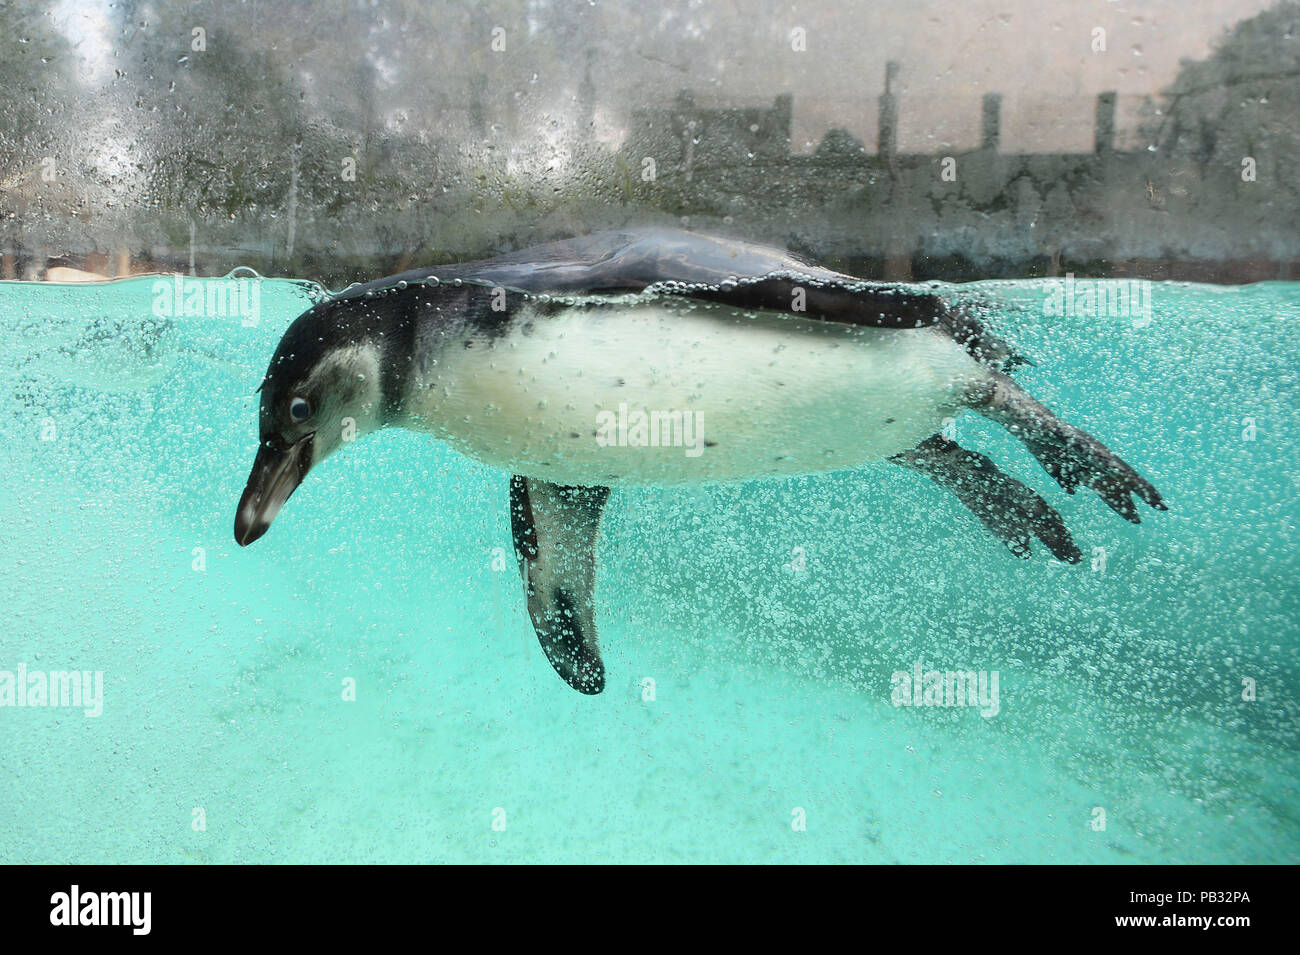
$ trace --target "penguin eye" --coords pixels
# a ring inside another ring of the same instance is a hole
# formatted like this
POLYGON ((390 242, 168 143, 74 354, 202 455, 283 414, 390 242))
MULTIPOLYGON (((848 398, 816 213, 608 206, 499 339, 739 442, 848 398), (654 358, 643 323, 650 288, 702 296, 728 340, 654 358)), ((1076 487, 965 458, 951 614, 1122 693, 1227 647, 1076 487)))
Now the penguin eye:
POLYGON ((305 399, 301 397, 295 397, 290 400, 289 411, 291 419, 296 422, 302 422, 308 419, 311 414, 311 407, 309 402, 305 399))

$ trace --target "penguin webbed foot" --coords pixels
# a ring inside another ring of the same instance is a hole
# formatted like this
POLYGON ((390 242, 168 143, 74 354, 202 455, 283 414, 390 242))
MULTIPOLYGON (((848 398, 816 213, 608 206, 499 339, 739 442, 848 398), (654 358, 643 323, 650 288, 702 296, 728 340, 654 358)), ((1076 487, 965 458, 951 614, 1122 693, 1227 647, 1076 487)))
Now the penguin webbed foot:
POLYGON ((1133 499, 1135 495, 1156 510, 1168 510, 1158 491, 1129 465, 1090 435, 1063 422, 1058 422, 1060 431, 1047 437, 1036 434, 1017 434, 1046 470, 1067 492, 1073 494, 1080 485, 1092 488, 1112 510, 1131 523, 1140 524, 1140 516, 1133 499))
POLYGON ((1072 564, 1079 562, 1083 557, 1061 515, 1029 487, 1002 471, 986 456, 965 448, 937 434, 911 450, 895 456, 889 460, 930 477, 935 483, 954 494, 1015 556, 1026 559, 1032 556, 1031 542, 1037 537, 1059 561, 1072 564))
POLYGON ((1004 375, 996 375, 990 398, 979 410, 1005 427, 1023 443, 1058 484, 1072 495, 1081 486, 1091 487, 1112 510, 1131 523, 1140 523, 1140 517, 1132 496, 1137 497, 1156 510, 1169 510, 1159 492, 1129 465, 1094 437, 1062 420, 1004 375))

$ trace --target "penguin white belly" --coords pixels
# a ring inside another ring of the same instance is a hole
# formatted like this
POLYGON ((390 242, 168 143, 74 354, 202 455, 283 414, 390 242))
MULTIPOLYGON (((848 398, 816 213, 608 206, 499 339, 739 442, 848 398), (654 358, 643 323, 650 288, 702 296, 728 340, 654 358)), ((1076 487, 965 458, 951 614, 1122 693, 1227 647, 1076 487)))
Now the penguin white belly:
POLYGON ((964 405, 969 389, 988 373, 949 336, 931 328, 902 330, 861 328, 773 313, 739 313, 725 307, 655 302, 631 307, 597 306, 517 318, 504 335, 448 344, 435 365, 418 374, 406 403, 411 426, 431 431, 474 458, 512 472, 561 484, 617 485, 725 482, 851 468, 907 450, 934 433, 964 405))

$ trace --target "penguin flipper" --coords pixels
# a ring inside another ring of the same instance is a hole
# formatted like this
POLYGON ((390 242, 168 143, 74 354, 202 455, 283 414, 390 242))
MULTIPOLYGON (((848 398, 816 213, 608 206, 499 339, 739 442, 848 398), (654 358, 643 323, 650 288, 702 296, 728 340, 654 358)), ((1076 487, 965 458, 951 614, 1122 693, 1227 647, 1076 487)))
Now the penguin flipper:
POLYGON ((906 285, 863 281, 834 273, 783 270, 769 274, 708 286, 669 284, 651 286, 660 294, 693 298, 727 306, 741 312, 758 311, 785 313, 805 319, 859 327, 902 330, 930 327, 939 328, 981 363, 997 368, 1009 368, 1029 362, 1007 342, 995 335, 972 309, 947 301, 938 294, 906 285))
POLYGON ((986 456, 963 448, 940 435, 935 435, 910 450, 891 457, 891 461, 930 477, 935 483, 951 492, 996 536, 1019 558, 1031 557, 1030 541, 1035 537, 1042 541, 1057 559, 1066 563, 1078 563, 1082 556, 1060 514, 1030 488, 1001 470, 986 456))
POLYGON ((599 694, 605 686, 605 672, 600 653, 594 615, 595 552, 600 518, 610 490, 605 486, 581 487, 565 486, 512 474, 510 485, 510 513, 515 547, 524 584, 529 613, 544 653, 555 670, 570 686, 585 694, 599 694))
POLYGON ((911 329, 942 324, 947 316, 947 307, 939 296, 897 284, 873 283, 828 273, 835 278, 828 280, 819 273, 801 270, 781 270, 762 276, 747 277, 713 286, 658 284, 649 287, 661 295, 680 296, 717 303, 740 311, 753 310, 789 313, 802 318, 856 326, 897 329, 911 329))

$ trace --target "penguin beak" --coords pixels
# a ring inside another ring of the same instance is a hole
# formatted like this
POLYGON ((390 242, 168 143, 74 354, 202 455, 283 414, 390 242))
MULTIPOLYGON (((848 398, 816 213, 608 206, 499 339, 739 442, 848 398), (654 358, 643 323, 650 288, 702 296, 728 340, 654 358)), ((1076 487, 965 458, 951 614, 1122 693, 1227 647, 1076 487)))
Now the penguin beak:
POLYGON ((301 482, 311 467, 314 434, 309 434, 289 446, 280 446, 268 441, 260 445, 248 481, 237 508, 234 530, 235 541, 241 546, 246 546, 260 538, 268 529, 281 508, 301 482))

